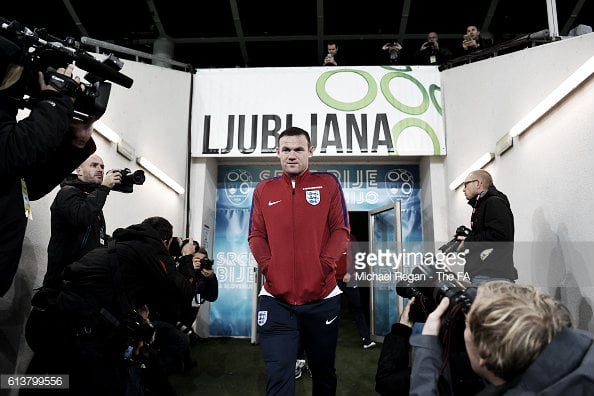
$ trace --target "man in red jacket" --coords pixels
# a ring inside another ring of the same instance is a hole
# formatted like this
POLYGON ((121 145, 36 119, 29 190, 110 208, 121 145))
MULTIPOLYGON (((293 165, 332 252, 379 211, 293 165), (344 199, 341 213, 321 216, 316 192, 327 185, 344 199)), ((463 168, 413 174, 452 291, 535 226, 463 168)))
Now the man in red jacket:
POLYGON ((293 395, 295 390, 295 364, 300 340, 302 340, 312 375, 314 394, 334 395, 336 391, 335 355, 338 336, 340 304, 340 291, 336 282, 336 262, 345 250, 349 234, 348 212, 339 181, 330 173, 309 171, 308 162, 314 151, 309 135, 304 129, 291 127, 281 133, 278 140, 277 153, 283 172, 282 176, 265 180, 258 184, 254 192, 248 241, 252 252, 265 278, 258 304, 258 322, 261 349, 266 366, 267 381, 266 395, 293 395))

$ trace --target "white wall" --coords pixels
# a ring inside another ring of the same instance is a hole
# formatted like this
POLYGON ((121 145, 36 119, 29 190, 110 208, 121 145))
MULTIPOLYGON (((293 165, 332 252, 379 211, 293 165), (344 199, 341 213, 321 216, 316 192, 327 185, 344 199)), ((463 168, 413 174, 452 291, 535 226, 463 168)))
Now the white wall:
MULTIPOLYGON (((594 115, 591 108, 594 103, 594 78, 590 77, 585 83, 525 133, 514 139, 514 147, 499 156, 486 168, 493 176, 495 185, 509 197, 515 217, 516 241, 515 261, 520 275, 520 282, 533 284, 558 297, 569 307, 578 327, 594 330, 592 311, 594 304, 594 270, 591 261, 594 256, 594 205, 591 198, 594 188, 592 173, 594 144, 594 115)), ((594 33, 529 49, 444 71, 442 76, 445 105, 447 141, 447 156, 444 163, 446 186, 485 151, 495 152, 495 144, 517 121, 594 54, 594 33)), ((448 229, 453 231, 459 224, 469 224, 470 210, 459 187, 455 192, 445 189, 449 210, 448 229)))

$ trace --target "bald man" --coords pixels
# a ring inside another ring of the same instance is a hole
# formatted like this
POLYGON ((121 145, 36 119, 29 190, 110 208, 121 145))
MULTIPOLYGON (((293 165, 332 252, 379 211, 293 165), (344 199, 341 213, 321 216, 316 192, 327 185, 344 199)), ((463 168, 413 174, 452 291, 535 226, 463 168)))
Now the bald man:
POLYGON ((461 236, 457 238, 464 241, 459 249, 468 249, 469 253, 465 257, 466 261, 464 270, 469 276, 472 283, 476 285, 485 280, 506 280, 513 281, 517 279, 517 272, 513 260, 514 219, 509 200, 505 194, 495 188, 492 177, 487 171, 481 169, 470 172, 463 183, 463 191, 469 205, 473 208, 471 218, 471 233, 466 237, 461 236))
POLYGON ((116 170, 109 171, 104 176, 104 162, 99 155, 93 154, 76 169, 76 174, 72 174, 61 183, 61 188, 51 206, 51 235, 48 247, 48 261, 47 272, 44 278, 43 285, 47 287, 58 288, 62 281, 62 271, 69 264, 77 260, 90 251, 97 247, 106 245, 106 225, 102 210, 111 189, 117 184, 121 184, 121 173, 116 170))

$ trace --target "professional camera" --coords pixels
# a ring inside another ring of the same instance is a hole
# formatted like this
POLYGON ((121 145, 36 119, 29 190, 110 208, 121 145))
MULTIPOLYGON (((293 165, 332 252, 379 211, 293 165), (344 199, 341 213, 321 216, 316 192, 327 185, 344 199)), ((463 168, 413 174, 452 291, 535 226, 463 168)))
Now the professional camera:
POLYGON ((214 262, 212 259, 205 257, 201 259, 200 258, 201 269, 210 270, 212 270, 214 262))
POLYGON ((152 360, 151 356, 156 353, 152 346, 155 335, 155 329, 153 325, 149 320, 144 320, 140 315, 136 314, 133 316, 131 315, 123 321, 127 332, 127 342, 124 351, 124 359, 137 364, 146 364, 152 360))
POLYGON ((477 288, 456 279, 455 274, 447 270, 439 271, 432 265, 421 265, 413 268, 413 274, 419 274, 421 281, 415 282, 399 281, 396 290, 398 295, 409 299, 415 296, 415 300, 410 309, 409 318, 412 322, 419 323, 426 322, 427 316, 434 311, 444 297, 449 297, 449 307, 442 316, 439 337, 443 347, 443 353, 442 358, 444 362, 448 362, 451 371, 452 387, 452 394, 476 394, 484 388, 484 380, 473 371, 467 353, 464 340, 465 316, 469 311, 476 297, 477 288))
POLYGON ((435 46, 434 42, 430 41, 429 41, 427 42, 426 43, 426 48, 430 49, 434 49, 435 47, 435 46))
POLYGON ((452 240, 443 245, 438 249, 445 254, 457 251, 458 248, 462 241, 457 239, 460 237, 468 237, 472 230, 465 226, 463 224, 457 228, 454 236, 452 240))
POLYGON ((90 54, 80 48, 80 43, 71 37, 60 39, 51 35, 44 29, 37 29, 31 30, 17 21, 10 21, 0 17, 0 41, 2 54, 0 72, 7 66, 3 63, 15 64, 23 67, 22 75, 8 94, 21 107, 29 107, 31 101, 39 92, 38 72, 43 72, 46 83, 61 92, 76 99, 74 105, 74 118, 84 122, 97 120, 105 113, 111 89, 111 84, 106 79, 130 89, 134 80, 119 72, 124 64, 112 54, 101 63, 90 54), (57 68, 66 67, 69 63, 73 63, 79 68, 88 72, 85 78, 89 83, 82 83, 83 88, 73 79, 56 72, 57 68))
POLYGON ((145 181, 145 175, 143 170, 137 170, 133 172, 128 168, 123 169, 119 171, 121 175, 121 183, 115 185, 112 189, 113 191, 117 191, 125 193, 133 193, 133 185, 142 185, 145 181))
POLYGON ((416 297, 413 307, 419 302, 418 306, 411 310, 412 316, 409 315, 409 319, 414 322, 425 322, 427 317, 439 304, 444 297, 448 297, 450 302, 442 324, 442 329, 445 330, 459 317, 463 318, 463 314, 458 316, 458 312, 467 313, 470 309, 471 305, 476 295, 476 287, 472 287, 468 284, 457 279, 456 275, 450 271, 444 270, 439 271, 432 265, 419 265, 413 269, 413 274, 418 275, 418 279, 423 279, 415 282, 410 282, 403 280, 398 282, 396 288, 397 294, 402 297, 409 298, 416 297))

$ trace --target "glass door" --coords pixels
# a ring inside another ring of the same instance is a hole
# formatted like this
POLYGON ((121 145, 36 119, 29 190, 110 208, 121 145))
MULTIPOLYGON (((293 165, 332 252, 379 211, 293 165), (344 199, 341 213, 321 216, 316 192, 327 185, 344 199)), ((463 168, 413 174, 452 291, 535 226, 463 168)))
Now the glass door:
POLYGON ((402 254, 402 224, 400 200, 392 204, 369 211, 369 219, 370 241, 369 245, 370 253, 374 253, 378 259, 376 265, 369 266, 370 280, 370 331, 373 339, 382 342, 384 336, 391 331, 391 325, 398 321, 402 300, 396 293, 396 282, 392 281, 394 274, 394 267, 380 264, 382 255, 389 254, 402 254))

